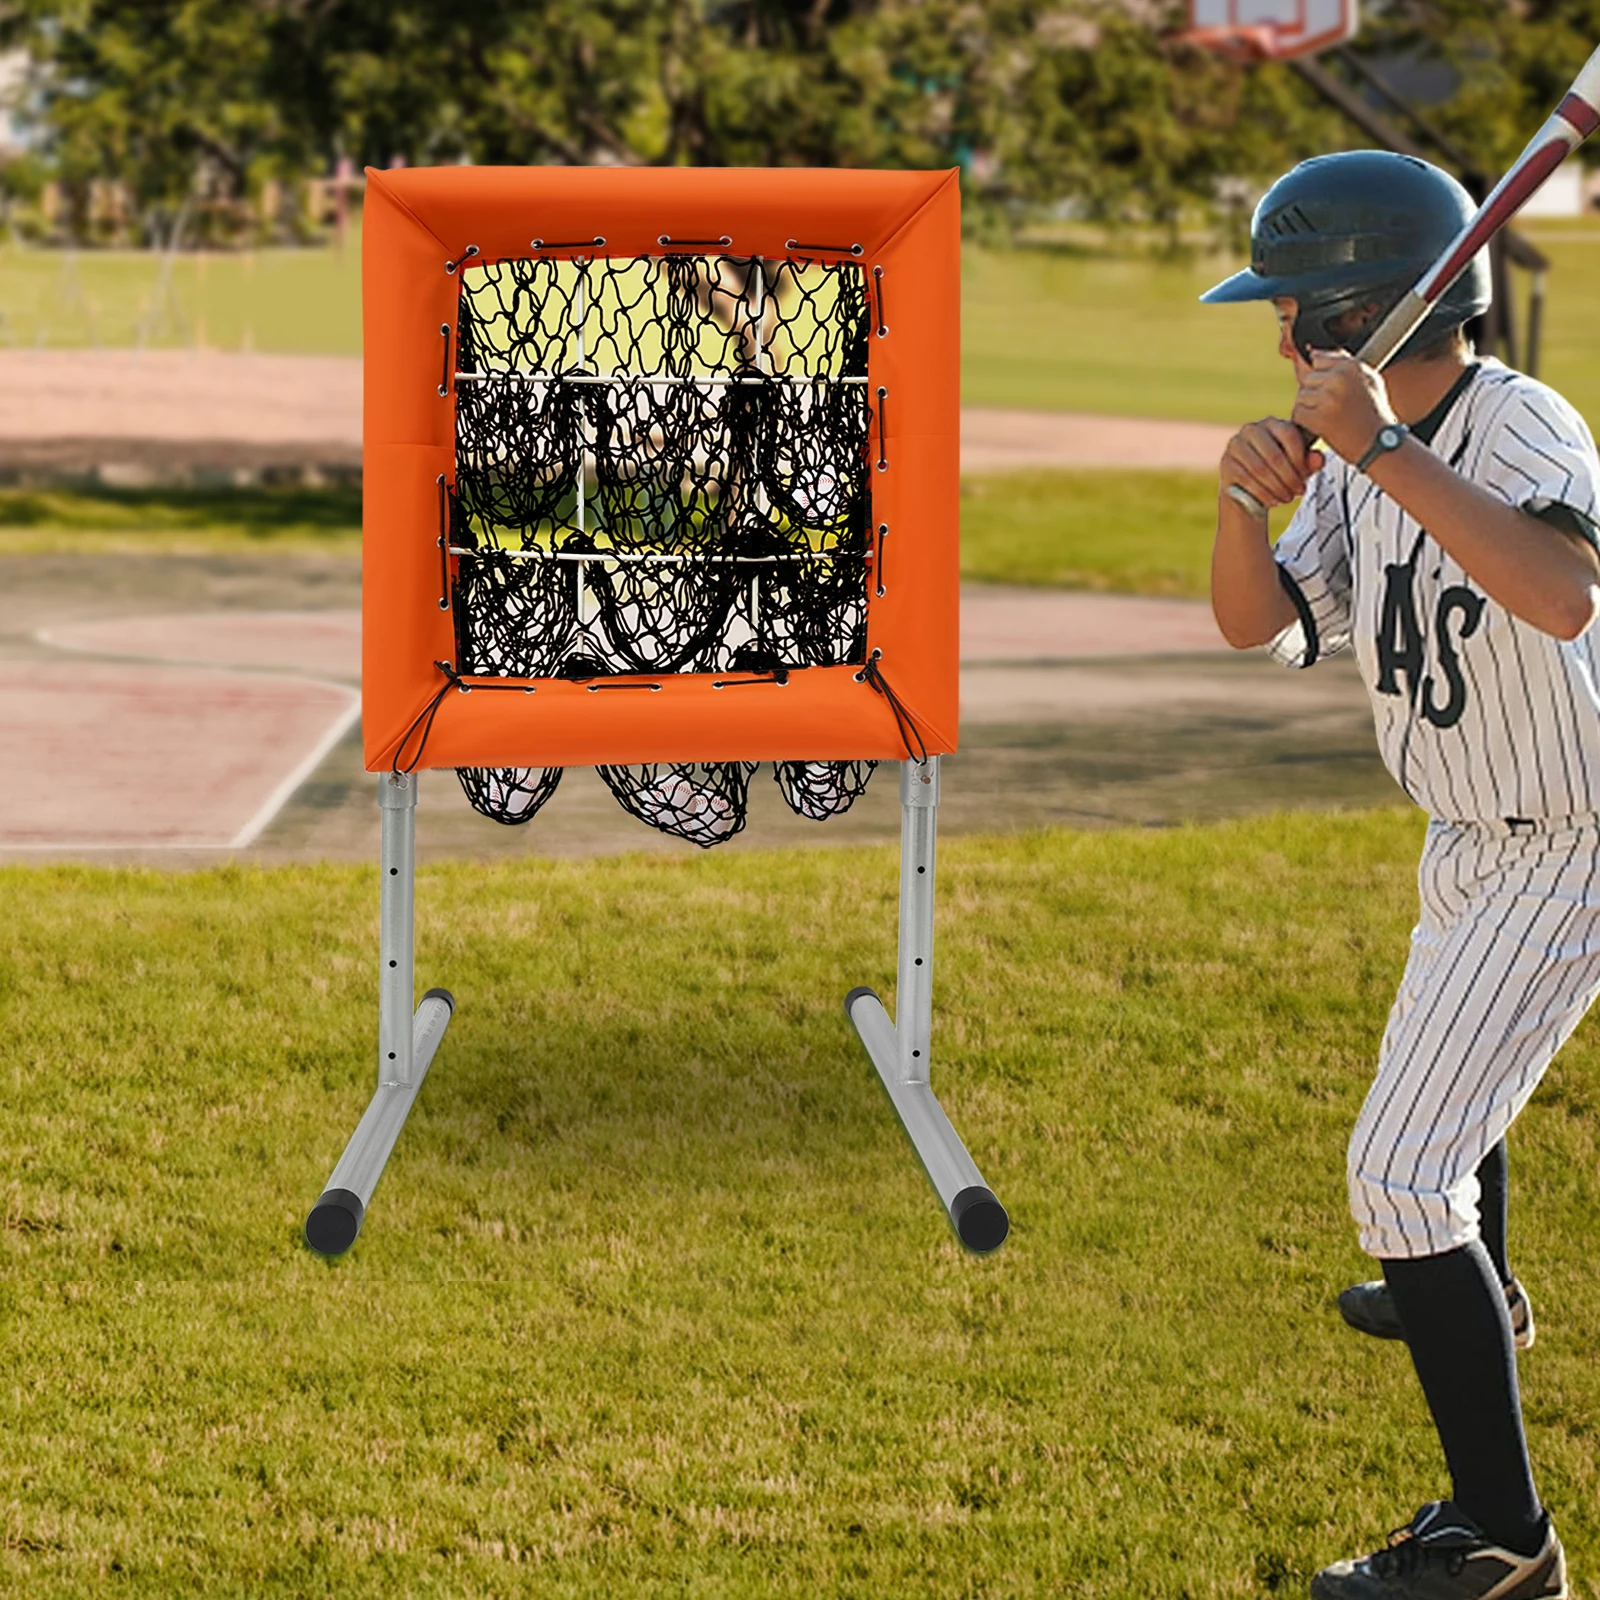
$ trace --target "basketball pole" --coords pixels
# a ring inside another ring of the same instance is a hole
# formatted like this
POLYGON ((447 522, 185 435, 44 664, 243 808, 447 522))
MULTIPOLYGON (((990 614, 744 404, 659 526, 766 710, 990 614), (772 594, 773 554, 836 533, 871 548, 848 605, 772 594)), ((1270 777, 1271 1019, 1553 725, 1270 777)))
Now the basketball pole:
POLYGON ((851 989, 844 1007, 867 1052, 958 1238, 966 1248, 981 1255, 999 1248, 1009 1232, 1009 1219, 931 1090, 930 1065, 936 823, 939 794, 939 757, 901 762, 902 839, 896 1024, 870 986, 851 989))
POLYGON ((380 776, 381 840, 379 1031, 378 1083, 370 1103, 305 1223, 305 1238, 311 1248, 325 1255, 341 1255, 355 1242, 374 1191, 453 1015, 454 1000, 448 989, 430 988, 413 1011, 414 977, 415 828, 418 776, 391 772, 380 776))

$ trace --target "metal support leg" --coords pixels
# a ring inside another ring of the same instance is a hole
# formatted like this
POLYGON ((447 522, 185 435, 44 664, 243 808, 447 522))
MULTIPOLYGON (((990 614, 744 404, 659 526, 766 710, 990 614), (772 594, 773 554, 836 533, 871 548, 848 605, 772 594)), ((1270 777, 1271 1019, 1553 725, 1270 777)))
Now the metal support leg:
POLYGON ((845 999, 845 1006, 961 1243, 978 1254, 997 1250, 1009 1232, 1008 1214, 987 1185, 931 1090, 929 1075, 935 848, 939 777, 937 756, 924 761, 907 760, 901 764, 901 798, 903 810, 897 1002, 898 1023, 891 1022, 877 994, 869 987, 854 988, 845 999))
POLYGON ((381 845, 379 1053, 377 1090, 305 1224, 306 1243, 322 1254, 337 1255, 349 1249, 358 1234, 368 1204, 454 1011, 454 997, 442 987, 428 990, 412 1014, 413 972, 416 776, 392 773, 380 777, 381 845))

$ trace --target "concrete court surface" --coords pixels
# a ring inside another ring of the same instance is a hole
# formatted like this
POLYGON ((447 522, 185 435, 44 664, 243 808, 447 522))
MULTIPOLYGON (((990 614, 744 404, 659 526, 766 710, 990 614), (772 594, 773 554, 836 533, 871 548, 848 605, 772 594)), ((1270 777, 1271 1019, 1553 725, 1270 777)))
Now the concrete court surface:
MULTIPOLYGON (((352 558, 272 552, 221 556, 0 556, 0 680, 8 760, 0 781, 0 857, 15 860, 69 858, 182 866, 224 859, 376 858, 375 781, 363 772, 354 721, 359 568, 352 558), (94 712, 62 710, 74 683, 94 712)), ((1124 597, 978 588, 965 593, 962 750, 947 761, 942 827, 948 833, 1058 824, 1159 824, 1294 805, 1347 806, 1400 800, 1377 759, 1363 690, 1345 661, 1299 675, 1225 649, 1203 604, 1124 597)), ((418 840, 422 855, 573 854, 694 849, 628 818, 589 770, 573 770, 531 825, 506 829, 471 812, 450 773, 424 774, 418 840)), ((764 768, 752 782, 749 828, 726 848, 897 839, 899 812, 893 771, 882 771, 849 815, 820 826, 792 816, 764 768)))

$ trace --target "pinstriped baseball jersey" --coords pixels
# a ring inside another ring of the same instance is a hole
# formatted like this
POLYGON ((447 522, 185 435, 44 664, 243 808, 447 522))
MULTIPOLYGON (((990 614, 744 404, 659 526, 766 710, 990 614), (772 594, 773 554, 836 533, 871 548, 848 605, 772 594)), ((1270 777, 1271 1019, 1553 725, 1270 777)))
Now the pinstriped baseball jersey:
MULTIPOLYGON (((1269 648, 1284 664, 1304 666, 1351 645, 1371 699, 1380 750, 1390 772, 1411 798, 1435 817, 1462 820, 1569 818, 1600 813, 1600 665, 1594 628, 1570 643, 1545 634, 1490 600, 1418 524, 1371 480, 1330 452, 1275 550, 1281 576, 1299 617, 1269 648)), ((1414 434, 1466 477, 1508 502, 1591 533, 1600 507, 1600 459, 1584 419, 1553 389, 1487 359, 1470 370, 1414 434)))

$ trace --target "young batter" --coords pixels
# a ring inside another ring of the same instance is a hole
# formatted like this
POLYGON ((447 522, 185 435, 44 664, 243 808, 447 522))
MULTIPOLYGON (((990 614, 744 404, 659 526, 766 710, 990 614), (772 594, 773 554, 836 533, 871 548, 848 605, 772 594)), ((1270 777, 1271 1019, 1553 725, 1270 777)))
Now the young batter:
POLYGON ((1475 207, 1449 175, 1413 158, 1361 151, 1302 163, 1265 196, 1252 224, 1252 265, 1204 298, 1272 300, 1300 387, 1291 417, 1246 425, 1227 446, 1220 482, 1245 487, 1264 507, 1302 501, 1275 549, 1261 520, 1220 494, 1211 588, 1218 625, 1237 649, 1267 644, 1280 661, 1302 667, 1350 646, 1371 696, 1381 754, 1398 783, 1431 815, 1419 873, 1421 911, 1369 1094, 1349 1145, 1348 1190, 1363 1249, 1381 1261, 1384 1281, 1346 1291, 1341 1307, 1354 1326, 1407 1339, 1452 1475, 1452 1499, 1428 1504, 1377 1554, 1328 1566, 1312 1582, 1314 1600, 1546 1600, 1567 1595, 1564 1551, 1533 1484, 1522 1424, 1513 1348, 1532 1342, 1532 1315, 1504 1257, 1505 1132, 1600 989, 1600 666, 1590 625, 1600 601, 1600 549, 1595 528, 1600 462, 1584 420, 1549 387, 1473 354, 1460 326, 1489 305, 1487 266, 1477 262, 1381 376, 1348 355, 1455 235, 1475 207), (1308 449, 1293 423, 1304 424, 1327 448, 1308 449))

